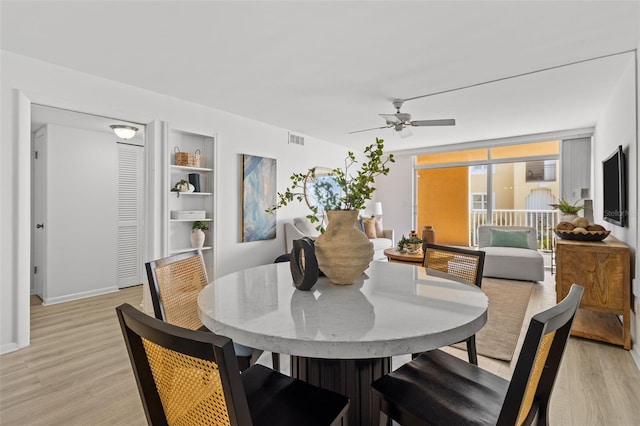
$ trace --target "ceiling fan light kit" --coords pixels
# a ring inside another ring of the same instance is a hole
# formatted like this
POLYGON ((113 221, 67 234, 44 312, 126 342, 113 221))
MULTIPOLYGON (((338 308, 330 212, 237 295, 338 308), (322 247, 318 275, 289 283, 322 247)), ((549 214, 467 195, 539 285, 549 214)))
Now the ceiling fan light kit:
POLYGON ((360 130, 349 132, 349 134, 381 129, 392 128, 397 132, 401 132, 405 127, 410 126, 418 127, 423 126, 451 126, 455 125, 455 119, 418 120, 411 121, 411 114, 401 112, 400 110, 404 102, 402 99, 395 99, 392 103, 396 110, 396 114, 379 114, 386 122, 385 126, 375 128, 360 130))

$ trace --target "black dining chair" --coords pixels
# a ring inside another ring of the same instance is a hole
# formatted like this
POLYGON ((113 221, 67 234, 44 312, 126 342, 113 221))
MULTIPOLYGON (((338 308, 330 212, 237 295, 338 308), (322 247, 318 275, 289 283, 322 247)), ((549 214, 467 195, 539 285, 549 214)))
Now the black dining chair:
POLYGON ((511 380, 507 380, 440 350, 426 352, 392 372, 373 382, 372 388, 380 399, 381 424, 389 418, 403 425, 529 425, 537 418, 537 425, 548 425, 549 401, 574 318, 583 293, 583 287, 574 284, 565 298, 555 306, 537 314, 531 320, 511 380))
MULTIPOLYGON (((147 273, 154 312, 156 318, 187 329, 209 331, 202 323, 198 315, 197 298, 200 291, 208 284, 208 280, 203 258, 200 250, 193 250, 145 263, 147 273)), ((245 370, 256 362, 262 351, 242 345, 234 343, 235 350, 241 370, 245 370)))
POLYGON ((240 373, 232 342, 229 338, 204 331, 186 329, 162 321, 147 315, 127 303, 116 308, 117 314, 147 420, 150 425, 228 425, 251 426, 271 425, 294 426, 304 425, 315 426, 342 425, 348 411, 349 399, 342 395, 306 383, 257 364, 240 373))
MULTIPOLYGON (((423 266, 428 270, 437 271, 438 275, 458 281, 481 287, 483 272, 485 253, 484 251, 467 249, 434 244, 424 243, 423 248, 424 253, 423 266)), ((476 342, 475 334, 466 339, 466 344, 469 362, 473 364, 478 365, 476 342)))

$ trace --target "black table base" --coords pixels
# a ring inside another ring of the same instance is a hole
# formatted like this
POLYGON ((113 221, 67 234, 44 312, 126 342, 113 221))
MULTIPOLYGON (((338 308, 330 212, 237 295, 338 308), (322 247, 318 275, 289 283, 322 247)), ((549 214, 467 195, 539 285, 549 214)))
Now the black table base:
POLYGON ((378 398, 374 394, 371 388, 371 383, 391 371, 391 358, 351 359, 327 359, 309 358, 297 356, 291 356, 291 376, 323 388, 337 392, 350 398, 349 419, 349 425, 358 426, 379 425, 379 412, 380 404, 378 398))

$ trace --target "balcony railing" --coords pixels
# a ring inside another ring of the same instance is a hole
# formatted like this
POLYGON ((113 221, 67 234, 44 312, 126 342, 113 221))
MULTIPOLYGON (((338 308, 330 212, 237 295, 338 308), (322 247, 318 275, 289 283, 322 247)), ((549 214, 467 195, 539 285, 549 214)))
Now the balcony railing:
MULTIPOLYGON (((517 210, 495 209, 492 211, 491 222, 492 225, 508 226, 529 226, 535 228, 537 232, 538 242, 538 250, 543 251, 552 251, 553 245, 553 230, 558 222, 559 214, 556 210, 517 210)), ((477 247, 478 243, 477 228, 481 225, 489 224, 486 210, 472 210, 470 221, 470 247, 477 247)))

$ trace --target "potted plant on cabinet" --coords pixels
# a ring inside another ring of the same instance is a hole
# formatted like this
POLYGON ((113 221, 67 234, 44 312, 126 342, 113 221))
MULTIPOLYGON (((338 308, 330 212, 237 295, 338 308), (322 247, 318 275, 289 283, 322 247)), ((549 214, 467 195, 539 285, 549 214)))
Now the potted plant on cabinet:
POLYGON ((561 198, 558 203, 550 204, 551 207, 560 211, 561 213, 559 220, 561 222, 565 221, 567 222, 571 222, 578 217, 578 212, 585 207, 582 205, 577 205, 577 202, 572 204, 573 203, 568 202, 565 198, 561 198))
MULTIPOLYGON (((364 154, 366 160, 361 163, 359 170, 351 170, 358 162, 354 153, 349 151, 344 161, 344 167, 332 169, 333 184, 321 186, 326 191, 332 191, 336 187, 340 193, 333 192, 316 197, 319 204, 307 203, 312 213, 306 217, 313 223, 319 222, 318 228, 322 234, 315 240, 315 250, 319 268, 334 284, 351 284, 367 268, 373 257, 373 245, 360 229, 358 222, 358 211, 365 208, 365 201, 370 200, 375 190, 375 178, 380 175, 387 175, 390 170, 388 163, 395 161, 392 154, 384 156, 384 140, 376 138, 376 143, 365 147, 364 154), (324 229, 325 211, 328 218, 328 227, 324 229)), ((306 173, 295 173, 290 176, 291 184, 283 193, 278 193, 278 202, 267 212, 272 212, 287 205, 295 200, 302 201, 308 196, 306 182, 309 177, 315 177, 316 169, 312 168, 306 173)))
POLYGON ((200 248, 204 247, 205 235, 203 231, 205 231, 209 229, 206 223, 202 221, 195 221, 192 226, 192 230, 190 239, 193 248, 200 248))

